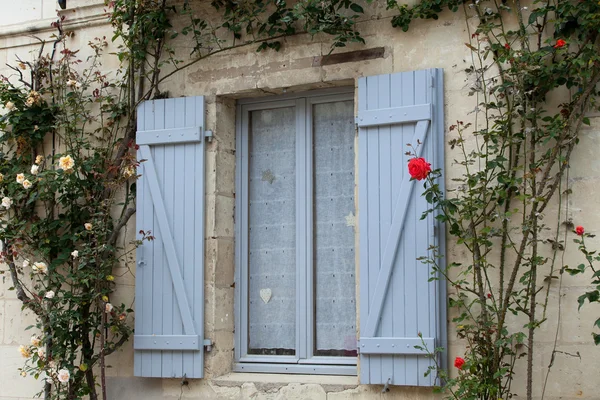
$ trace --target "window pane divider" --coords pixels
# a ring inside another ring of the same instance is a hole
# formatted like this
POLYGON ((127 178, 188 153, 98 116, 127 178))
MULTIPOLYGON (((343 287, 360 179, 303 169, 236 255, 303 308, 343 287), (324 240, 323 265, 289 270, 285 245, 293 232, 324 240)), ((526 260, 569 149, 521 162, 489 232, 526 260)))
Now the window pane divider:
POLYGON ((307 301, 307 270, 306 266, 308 263, 307 250, 308 227, 306 223, 307 217, 307 209, 306 194, 308 189, 307 174, 307 170, 308 166, 306 154, 307 140, 307 127, 305 118, 306 108, 306 99, 300 97, 296 102, 296 209, 296 270, 297 274, 296 287, 296 353, 300 359, 307 358, 307 347, 306 338, 308 337, 306 323, 307 301))

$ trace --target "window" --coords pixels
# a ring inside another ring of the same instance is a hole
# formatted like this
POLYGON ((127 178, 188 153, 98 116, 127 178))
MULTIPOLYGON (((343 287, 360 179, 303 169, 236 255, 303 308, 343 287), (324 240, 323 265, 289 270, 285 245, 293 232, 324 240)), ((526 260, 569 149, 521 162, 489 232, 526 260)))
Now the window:
POLYGON ((276 99, 241 102, 238 108, 236 229, 237 269, 236 369, 244 371, 355 374, 357 356, 356 335, 355 164, 354 92, 352 88, 276 99))

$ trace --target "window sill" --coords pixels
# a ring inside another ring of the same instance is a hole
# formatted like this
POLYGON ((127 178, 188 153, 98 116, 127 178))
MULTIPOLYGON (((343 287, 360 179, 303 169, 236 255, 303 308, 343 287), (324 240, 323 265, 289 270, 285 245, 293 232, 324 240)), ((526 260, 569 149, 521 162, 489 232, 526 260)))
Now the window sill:
POLYGON ((359 384, 357 376, 323 375, 284 374, 255 373, 233 372, 213 379, 212 383, 218 386, 229 387, 238 387, 245 383, 254 383, 257 389, 274 389, 286 386, 292 383, 321 385, 326 392, 333 391, 339 391, 356 388, 359 384))

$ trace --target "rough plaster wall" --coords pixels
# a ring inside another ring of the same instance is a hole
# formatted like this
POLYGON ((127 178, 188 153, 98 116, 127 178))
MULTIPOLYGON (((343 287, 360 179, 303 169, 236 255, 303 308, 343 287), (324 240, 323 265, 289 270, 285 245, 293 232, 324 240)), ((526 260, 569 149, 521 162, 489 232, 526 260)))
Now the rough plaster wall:
MULTIPOLYGON (((430 390, 423 388, 394 388, 383 395, 379 386, 358 386, 355 377, 296 377, 292 380, 280 375, 249 375, 229 374, 233 357, 234 192, 235 158, 235 98, 280 93, 284 88, 290 91, 353 84, 358 76, 437 67, 445 68, 445 99, 446 127, 458 119, 467 120, 476 103, 476 98, 467 96, 470 83, 463 71, 470 63, 471 53, 464 45, 469 36, 462 14, 445 13, 439 21, 415 22, 407 34, 391 28, 384 7, 378 6, 371 19, 358 24, 370 47, 385 46, 385 57, 380 59, 312 68, 313 57, 328 53, 330 45, 320 37, 300 36, 286 39, 281 53, 257 53, 252 49, 243 48, 211 58, 190 68, 185 74, 176 75, 165 86, 172 96, 207 95, 207 128, 215 131, 215 139, 207 148, 205 312, 206 316, 205 333, 216 344, 206 358, 206 379, 193 381, 182 387, 180 380, 133 378, 133 360, 131 344, 110 358, 109 381, 112 398, 153 399, 399 399, 421 400, 434 398, 430 390)), ((576 313, 576 297, 585 290, 586 280, 564 276, 560 295, 555 280, 549 303, 548 321, 538 332, 534 393, 539 398, 557 332, 557 354, 549 379, 546 400, 597 399, 597 365, 600 349, 591 344, 589 332, 599 310, 587 306, 576 313), (562 325, 556 327, 560 315, 562 325), (581 355, 574 358, 566 353, 581 355)), ((600 225, 600 214, 596 213, 600 188, 600 160, 596 157, 600 142, 600 120, 593 117, 592 126, 583 130, 580 144, 574 152, 568 183, 575 193, 563 204, 561 220, 567 212, 576 224, 585 224, 588 231, 594 233, 600 225)), ((33 319, 22 313, 8 282, 0 281, 0 400, 30 399, 41 386, 32 380, 19 377, 16 370, 23 362, 17 350, 18 345, 29 341, 30 333, 22 331, 33 319)), ((0 66, 13 59, 15 54, 31 60, 32 39, 22 34, 1 35, 5 27, 0 27, 0 66)), ((77 31, 73 47, 82 45, 92 38, 107 34, 109 26, 93 25, 77 31)), ((133 300, 133 277, 126 274, 118 280, 118 296, 127 303, 133 300)), ((449 359, 461 354, 464 347, 450 325, 449 340, 449 359)), ((570 243, 561 264, 579 264, 582 258, 570 243)), ((449 242, 448 257, 450 261, 463 262, 467 254, 449 242)), ((452 168, 453 154, 448 150, 445 167, 450 188, 456 169, 452 168)), ((515 389, 524 394, 524 370, 519 370, 515 389)), ((546 222, 550 225, 559 208, 557 204, 548 209, 546 222)), ((116 69, 116 60, 105 58, 105 66, 108 71, 116 69)), ((600 247, 600 240, 590 240, 591 247, 600 247)), ((186 57, 189 48, 177 49, 186 57)), ((73 13, 80 16, 92 9, 73 13)), ((356 46, 345 50, 363 48, 356 46)))

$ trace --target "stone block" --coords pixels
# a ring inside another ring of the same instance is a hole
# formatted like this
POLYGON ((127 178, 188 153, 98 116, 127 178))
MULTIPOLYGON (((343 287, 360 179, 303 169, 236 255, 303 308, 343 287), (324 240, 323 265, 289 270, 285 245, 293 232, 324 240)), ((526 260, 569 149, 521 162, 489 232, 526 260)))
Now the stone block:
POLYGON ((280 389, 278 395, 274 398, 277 400, 327 400, 327 395, 325 391, 322 386, 315 384, 306 384, 292 383, 286 386, 285 386, 280 389))
POLYGON ((224 239, 219 238, 215 239, 207 239, 205 242, 205 282, 209 283, 213 282, 217 287, 227 288, 232 287, 234 280, 235 263, 234 259, 235 257, 234 240, 227 238, 224 239))
POLYGON ((25 330, 28 326, 37 324, 36 323, 35 315, 29 310, 21 310, 22 303, 18 300, 6 300, 4 303, 4 309, 5 313, 4 320, 4 332, 2 344, 13 345, 17 346, 22 344, 26 345, 30 343, 30 338, 34 333, 38 332, 36 328, 25 330))

